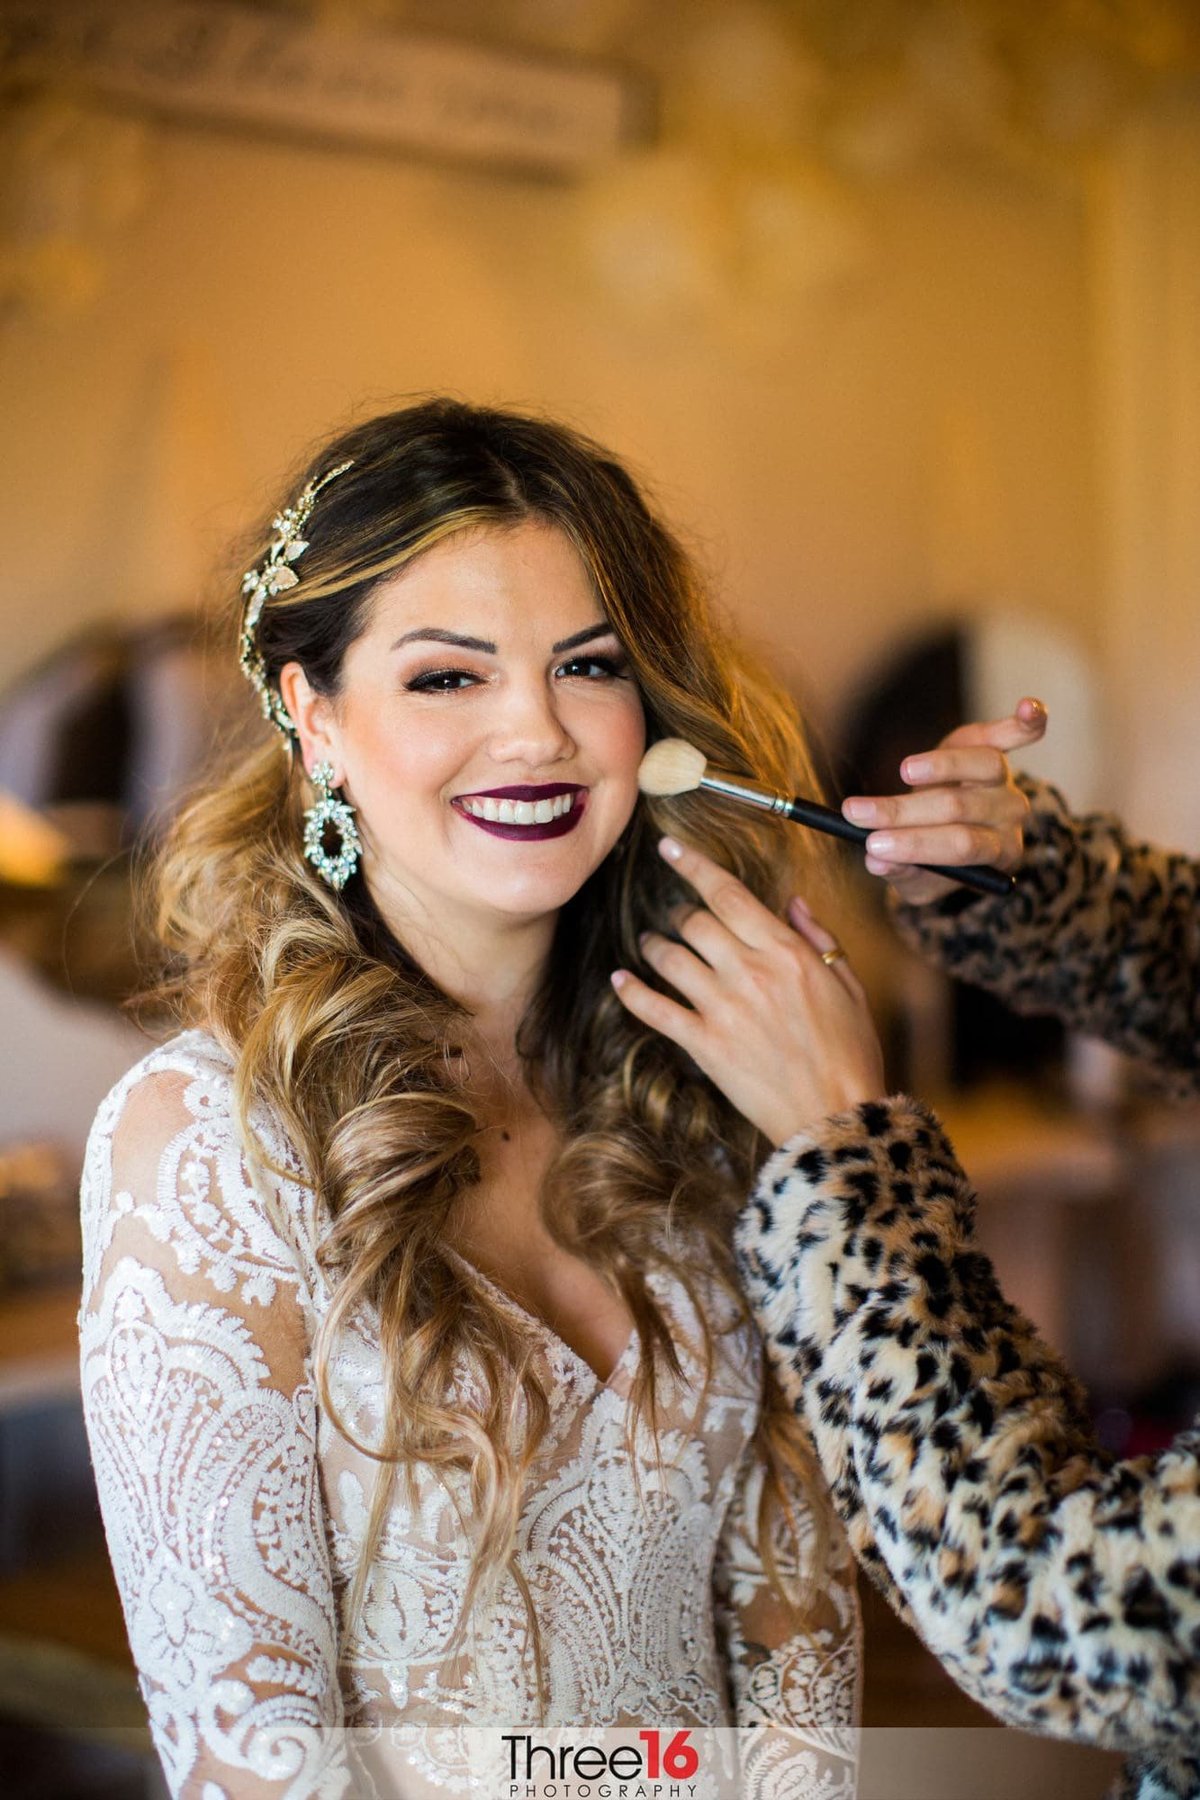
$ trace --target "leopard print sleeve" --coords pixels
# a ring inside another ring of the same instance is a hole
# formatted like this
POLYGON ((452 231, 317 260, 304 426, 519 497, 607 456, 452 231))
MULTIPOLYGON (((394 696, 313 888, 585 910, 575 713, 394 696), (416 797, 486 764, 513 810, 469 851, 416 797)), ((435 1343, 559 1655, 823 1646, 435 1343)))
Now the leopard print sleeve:
POLYGON ((1187 1435, 1160 1457, 1114 1463, 1095 1445, 1081 1389, 1026 1319, 1002 1297, 987 1259, 973 1246, 973 1195, 937 1119, 916 1101, 899 1097, 858 1107, 790 1140, 766 1162, 738 1229, 738 1264, 761 1331, 789 1397, 807 1416, 823 1468, 857 1555, 905 1605, 926 1641, 964 1688, 1014 1726, 1134 1750, 1161 1744, 1155 1794, 1200 1793, 1195 1744, 1200 1731, 1200 1431, 1187 1435))
POLYGON ((1012 895, 1001 899, 975 898, 962 889, 932 906, 896 906, 894 916, 900 931, 916 948, 958 978, 993 991, 1019 1012, 1051 1012, 1075 1029, 1104 1038, 1165 1076, 1178 1093, 1194 1092, 1200 1083, 1200 863, 1131 839, 1116 819, 1100 813, 1074 818, 1056 789, 1021 775, 1020 783, 1031 803, 1026 850, 1012 895))

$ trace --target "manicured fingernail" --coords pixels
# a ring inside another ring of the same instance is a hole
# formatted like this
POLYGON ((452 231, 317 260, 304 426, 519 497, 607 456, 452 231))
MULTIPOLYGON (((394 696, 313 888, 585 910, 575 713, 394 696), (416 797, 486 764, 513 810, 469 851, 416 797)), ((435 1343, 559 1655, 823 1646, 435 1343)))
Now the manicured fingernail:
POLYGON ((929 762, 925 757, 913 756, 905 759, 901 767, 902 778, 908 781, 920 780, 928 776, 931 772, 929 762))
POLYGON ((797 894, 792 896, 789 902, 790 906, 806 914, 810 914, 810 909, 807 902, 802 895, 797 894))
POLYGON ((877 809, 874 802, 865 798, 851 798, 844 801, 842 808, 843 814, 853 822, 867 824, 877 816, 877 809))
POLYGON ((611 973, 610 978, 611 983, 614 988, 619 991, 629 980, 629 972, 623 969, 619 969, 611 973))
POLYGON ((877 832, 871 834, 866 841, 866 848, 871 854, 882 857, 889 857, 894 853, 896 846, 894 837, 890 833, 884 832, 877 832))
POLYGON ((683 846, 676 840, 669 836, 665 836, 660 839, 658 847, 661 854, 670 861, 676 861, 683 855, 683 846))

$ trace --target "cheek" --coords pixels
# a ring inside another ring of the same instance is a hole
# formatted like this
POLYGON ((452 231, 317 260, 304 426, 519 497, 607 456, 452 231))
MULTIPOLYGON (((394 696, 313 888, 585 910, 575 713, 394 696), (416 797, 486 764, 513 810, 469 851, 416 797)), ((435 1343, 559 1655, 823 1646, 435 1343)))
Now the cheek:
POLYGON ((646 730, 644 711, 640 698, 636 694, 615 708, 606 722, 605 739, 606 756, 613 769, 634 777, 645 749, 646 730))
POLYGON ((429 797, 450 779, 461 756, 461 744, 455 744, 447 733, 423 724, 414 728, 410 723, 402 729, 387 726, 383 720, 362 721, 353 738, 352 764, 355 771, 354 788, 367 808, 394 809, 429 797))

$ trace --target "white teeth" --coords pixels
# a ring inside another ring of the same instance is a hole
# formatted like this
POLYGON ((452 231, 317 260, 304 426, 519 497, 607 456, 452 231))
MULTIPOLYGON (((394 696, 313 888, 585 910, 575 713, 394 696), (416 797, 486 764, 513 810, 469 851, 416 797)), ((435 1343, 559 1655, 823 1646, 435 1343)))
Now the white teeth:
POLYGON ((523 825, 544 824, 563 816, 573 808, 576 794, 570 792, 535 802, 479 797, 471 797, 463 800, 462 805, 471 816, 487 821, 523 825))

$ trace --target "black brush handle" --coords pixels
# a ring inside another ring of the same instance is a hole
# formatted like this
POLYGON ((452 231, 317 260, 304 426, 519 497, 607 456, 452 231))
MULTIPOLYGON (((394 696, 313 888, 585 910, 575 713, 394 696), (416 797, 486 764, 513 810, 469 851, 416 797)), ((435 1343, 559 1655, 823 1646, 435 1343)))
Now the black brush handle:
MULTIPOLYGON (((785 815, 794 821, 850 842, 861 844, 871 835, 871 829, 853 824, 838 811, 815 802, 795 797, 785 803, 785 815)), ((942 866, 922 863, 916 866, 983 893, 1004 896, 1012 892, 1015 884, 1013 875, 987 865, 942 866)))

